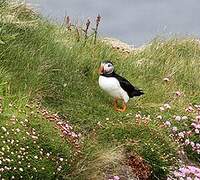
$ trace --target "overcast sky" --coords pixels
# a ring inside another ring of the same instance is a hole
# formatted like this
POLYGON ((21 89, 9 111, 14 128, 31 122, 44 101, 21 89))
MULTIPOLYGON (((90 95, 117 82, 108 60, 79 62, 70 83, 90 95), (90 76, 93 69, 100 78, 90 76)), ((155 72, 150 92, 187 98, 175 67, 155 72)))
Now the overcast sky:
POLYGON ((105 36, 117 38, 130 44, 133 44, 137 46, 148 42, 157 36, 169 35, 172 34, 189 35, 200 36, 200 0, 97 0, 30 0, 26 0, 26 2, 33 4, 34 7, 45 16, 55 21, 62 22, 65 15, 70 15, 75 21, 84 22, 89 16, 91 20, 95 20, 96 15, 99 13, 102 17, 102 21, 100 25, 100 32, 101 36, 105 36))

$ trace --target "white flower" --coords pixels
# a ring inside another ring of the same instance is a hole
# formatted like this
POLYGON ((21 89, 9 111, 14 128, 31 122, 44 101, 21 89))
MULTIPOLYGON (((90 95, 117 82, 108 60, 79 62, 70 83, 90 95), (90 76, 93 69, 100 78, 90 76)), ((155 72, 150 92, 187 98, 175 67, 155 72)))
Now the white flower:
POLYGON ((162 119, 162 117, 163 116, 159 115, 158 114, 157 119, 162 119))
POLYGON ((197 129, 195 129, 195 133, 198 134, 199 134, 199 130, 197 129))
POLYGON ((171 80, 167 77, 166 76, 163 80, 163 81, 168 82, 171 80))
POLYGON ((160 111, 164 111, 165 110, 164 107, 160 107, 160 111))
POLYGON ((35 159, 38 159, 38 156, 34 156, 35 159))
POLYGON ((63 158, 60 158, 60 161, 63 161, 63 158))
POLYGON ((23 168, 19 168, 20 171, 23 172, 23 168))
POLYGON ((166 103, 167 104, 162 105, 165 107, 163 108, 170 109, 171 109, 171 106, 170 105, 166 103))
POLYGON ((18 128, 15 130, 18 132, 20 132, 20 129, 18 128))
POLYGON ((176 132, 178 130, 177 127, 174 126, 172 129, 172 131, 176 132))
POLYGON ((7 130, 5 127, 1 127, 4 132, 8 131, 7 130))
POLYGON ((175 119, 176 121, 180 121, 181 119, 181 117, 180 116, 176 116, 175 119))
POLYGON ((183 120, 187 120, 189 118, 187 116, 183 116, 182 119, 183 120))

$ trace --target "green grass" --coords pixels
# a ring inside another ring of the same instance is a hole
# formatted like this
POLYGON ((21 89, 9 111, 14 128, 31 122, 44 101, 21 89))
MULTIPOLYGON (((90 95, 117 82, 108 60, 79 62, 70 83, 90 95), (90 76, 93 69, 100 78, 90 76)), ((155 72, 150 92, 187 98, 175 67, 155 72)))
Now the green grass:
MULTIPOLYGON (((159 107, 168 102, 173 108, 166 112, 166 117, 176 114, 184 114, 184 110, 190 103, 195 104, 200 102, 199 90, 200 86, 200 47, 199 42, 188 38, 183 39, 173 38, 168 40, 156 39, 141 52, 134 52, 127 56, 122 53, 115 51, 110 47, 100 41, 94 44, 91 37, 85 44, 84 37, 80 42, 76 42, 76 32, 72 30, 71 33, 62 27, 49 23, 22 5, 8 4, 4 1, 0 1, 0 89, 0 95, 3 99, 3 111, 0 115, 0 125, 7 128, 11 134, 5 136, 2 130, 0 132, 4 139, 11 139, 18 140, 21 147, 29 146, 28 153, 28 159, 22 160, 22 164, 18 164, 18 160, 15 155, 10 156, 11 164, 4 162, 7 166, 19 168, 23 166, 24 172, 8 170, 1 175, 6 179, 13 175, 19 178, 21 175, 26 179, 32 178, 37 179, 53 179, 57 178, 72 179, 89 179, 94 178, 102 179, 104 175, 103 169, 104 159, 93 165, 98 159, 99 154, 120 147, 125 151, 140 154, 153 169, 153 178, 161 179, 165 177, 169 169, 176 161, 176 153, 178 146, 174 143, 167 130, 160 127, 162 121, 155 118, 160 114, 159 107), (128 104, 128 109, 126 113, 119 113, 114 111, 111 98, 101 91, 98 85, 98 78, 97 69, 100 62, 106 59, 112 60, 118 73, 124 76, 146 92, 143 97, 133 99, 128 104), (54 123, 47 121, 38 113, 35 105, 38 101, 46 108, 65 117, 76 130, 81 133, 82 148, 80 157, 75 156, 72 145, 60 137, 60 131, 54 128, 54 123), (146 116, 150 115, 151 119, 147 125, 137 123, 135 116, 139 112, 146 116), (25 132, 33 128, 40 135, 36 143, 25 132), (40 154, 40 148, 52 153, 52 159, 40 154), (178 90, 183 91, 185 95, 176 100, 173 93, 178 90), (14 114, 18 120, 14 126, 10 119, 14 114), (20 133, 15 134, 10 130, 15 127, 21 129, 20 133), (19 122, 28 119, 28 123, 25 128, 19 122), (170 82, 166 83, 162 80, 166 77, 170 77, 170 82), (67 161, 62 163, 57 159, 61 156, 67 161), (30 109, 25 106, 34 103, 34 108, 30 109), (60 163, 62 167, 61 171, 56 170, 60 163), (40 156, 42 159, 33 159, 35 155, 40 156), (31 168, 26 167, 29 161, 31 168), (37 172, 32 168, 37 167, 37 172)), ((11 150, 7 154, 15 150, 16 146, 10 146, 11 150)), ((110 170, 116 173, 114 167, 110 170)), ((0 142, 2 147, 7 145, 0 142)), ((120 167, 120 162, 116 166, 120 167)))

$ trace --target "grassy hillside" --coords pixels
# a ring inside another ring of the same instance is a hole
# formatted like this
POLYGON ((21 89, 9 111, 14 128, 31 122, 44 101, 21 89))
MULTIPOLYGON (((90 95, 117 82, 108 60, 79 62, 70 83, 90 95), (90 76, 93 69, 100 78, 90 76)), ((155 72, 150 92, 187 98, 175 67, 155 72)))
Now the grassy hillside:
MULTIPOLYGON (((78 43, 76 30, 67 31, 67 29, 50 23, 41 18, 31 10, 22 5, 0 1, 0 102, 0 122, 1 126, 0 133, 0 153, 1 177, 8 180, 12 177, 26 179, 108 179, 116 175, 123 179, 128 179, 135 176, 145 179, 151 175, 150 179, 165 179, 171 168, 179 165, 179 159, 183 157, 178 152, 182 150, 186 150, 185 163, 197 163, 200 158, 198 152, 180 144, 184 139, 176 139, 176 135, 172 134, 171 127, 176 126, 179 132, 190 130, 190 124, 198 116, 198 104, 200 100, 200 46, 198 41, 190 39, 177 39, 163 40, 157 39, 142 51, 134 51, 128 55, 113 49, 99 40, 95 45, 92 36, 85 42, 83 35, 78 43), (98 85, 98 78, 97 69, 100 62, 106 59, 112 60, 118 73, 124 76, 137 86, 144 90, 145 96, 133 99, 128 104, 128 109, 126 113, 114 112, 111 98, 101 91, 98 85), (177 121, 177 116, 186 117, 184 121, 177 121), (185 111, 188 106, 194 110, 185 111)), ((195 144, 199 143, 199 133, 194 134, 190 137, 195 144)))

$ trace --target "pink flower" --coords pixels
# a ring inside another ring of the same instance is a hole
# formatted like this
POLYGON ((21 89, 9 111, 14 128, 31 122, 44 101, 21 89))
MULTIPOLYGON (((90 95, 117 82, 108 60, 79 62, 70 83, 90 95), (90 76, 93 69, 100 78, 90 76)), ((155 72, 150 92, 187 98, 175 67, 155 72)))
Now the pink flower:
POLYGON ((196 120, 200 120, 200 115, 198 115, 197 117, 196 115, 196 120))
POLYGON ((113 176, 113 180, 120 180, 120 177, 118 176, 113 176))
POLYGON ((200 180, 199 177, 200 179, 200 173, 195 173, 195 176, 197 176, 199 180, 200 180))
POLYGON ((181 92, 180 91, 177 91, 175 92, 176 96, 179 96, 177 97, 181 96, 181 92))
POLYGON ((194 166, 187 166, 190 171, 190 172, 194 174, 199 172, 200 174, 200 169, 194 166))
POLYGON ((185 177, 185 174, 183 174, 180 172, 175 171, 174 174, 175 177, 185 177))
MULTIPOLYGON (((200 178, 196 177, 195 176, 194 180, 200 180, 200 178)), ((200 177, 200 176, 199 175, 199 177, 200 177)))
POLYGON ((189 139, 186 139, 185 141, 185 145, 189 145, 190 143, 189 139))
POLYGON ((185 110, 188 112, 193 112, 193 110, 194 110, 192 106, 190 106, 185 110))
POLYGON ((190 144, 193 148, 195 145, 195 143, 194 142, 190 142, 190 144))
POLYGON ((199 134, 199 130, 197 129, 195 129, 195 133, 198 134, 199 134))
POLYGON ((181 132, 177 134, 179 135, 178 136, 182 138, 184 138, 184 134, 185 133, 181 132))
POLYGON ((176 132, 178 130, 177 127, 174 126, 172 129, 172 131, 176 132))
POLYGON ((192 180, 192 178, 191 177, 187 177, 186 180, 192 180))
POLYGON ((170 127, 171 126, 171 122, 169 121, 167 121, 164 123, 165 125, 170 127))

